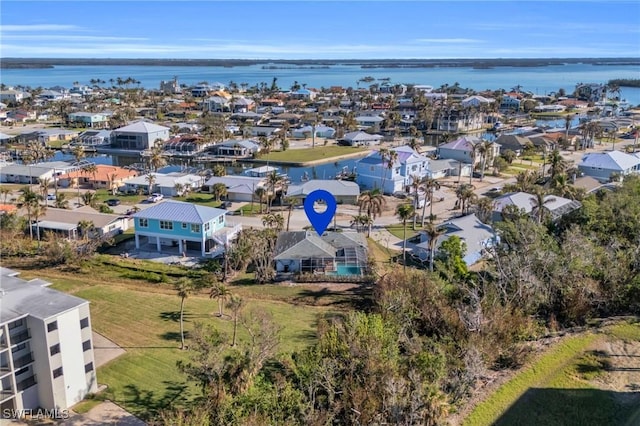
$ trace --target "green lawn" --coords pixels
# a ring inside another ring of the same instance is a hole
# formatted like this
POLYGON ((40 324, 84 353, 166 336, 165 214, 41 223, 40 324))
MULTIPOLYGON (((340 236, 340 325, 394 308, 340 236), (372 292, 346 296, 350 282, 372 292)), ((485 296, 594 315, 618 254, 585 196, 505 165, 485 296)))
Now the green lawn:
POLYGON ((319 147, 304 149, 292 149, 285 151, 274 151, 266 155, 259 156, 259 159, 279 162, 284 162, 301 163, 322 160, 327 160, 344 155, 350 155, 356 153, 364 153, 369 151, 368 149, 359 147, 327 146, 319 146, 319 147))
POLYGON ((567 338, 520 372, 476 407, 463 423, 467 426, 502 425, 564 425, 569 426, 598 425, 635 424, 632 419, 640 419, 640 409, 623 403, 619 393, 598 389, 587 380, 598 374, 604 373, 604 369, 595 369, 594 357, 589 351, 596 342, 606 338, 640 340, 640 325, 620 324, 606 329, 606 334, 589 332, 567 338))
POLYGON ((219 208, 222 202, 216 200, 214 196, 210 195, 191 194, 183 197, 173 197, 172 200, 184 201, 193 203, 205 206, 219 208))
MULTIPOLYGON (((122 204, 131 205, 137 204, 147 199, 147 195, 128 194, 124 195, 120 194, 114 196, 111 192, 104 189, 98 189, 94 192, 96 193, 96 198, 98 203, 102 203, 109 199, 116 199, 120 200, 122 204)), ((68 192, 68 197, 74 196, 78 193, 76 192, 68 192)))
MULTIPOLYGON (((401 224, 393 224, 385 227, 385 229, 393 235, 402 240, 404 237, 404 226, 401 224)), ((406 230, 406 238, 409 239, 418 234, 418 232, 412 229, 413 223, 412 221, 407 223, 406 230)), ((418 228, 420 224, 418 219, 418 228)))
MULTIPOLYGON (((143 418, 152 409, 164 407, 176 398, 190 398, 197 394, 195 386, 186 382, 184 377, 176 368, 176 361, 188 359, 188 351, 179 350, 179 313, 180 299, 175 295, 141 291, 108 285, 86 285, 83 280, 56 279, 54 287, 90 301, 93 329, 123 347, 128 353, 97 369, 98 382, 109 386, 101 397, 110 399, 143 418)), ((244 312, 249 312, 253 309, 263 309, 271 313, 275 322, 282 327, 279 352, 284 354, 304 348, 314 341, 318 317, 329 312, 325 307, 297 306, 275 300, 251 299, 250 292, 244 291, 243 295, 247 302, 244 312)), ((230 335, 232 331, 231 317, 218 318, 212 314, 218 310, 217 301, 203 295, 187 298, 185 306, 185 330, 188 334, 196 321, 214 325, 217 329, 230 335)), ((239 328, 239 339, 247 339, 245 331, 239 328)))

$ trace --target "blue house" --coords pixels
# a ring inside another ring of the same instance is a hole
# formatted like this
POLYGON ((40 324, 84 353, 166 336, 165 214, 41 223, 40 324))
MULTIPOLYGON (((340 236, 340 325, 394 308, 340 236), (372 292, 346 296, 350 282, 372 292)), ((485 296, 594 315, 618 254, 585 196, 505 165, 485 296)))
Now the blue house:
POLYGON ((420 179, 426 176, 430 176, 429 163, 429 159, 425 156, 420 154, 407 145, 390 149, 397 153, 397 159, 389 166, 388 158, 383 159, 379 151, 374 152, 357 163, 357 172, 356 181, 364 190, 380 189, 387 194, 392 194, 398 191, 409 191, 414 178, 420 179))
POLYGON ((224 248, 237 234, 242 229, 240 225, 232 225, 226 222, 226 210, 214 208, 178 201, 165 201, 134 214, 135 238, 136 249, 140 249, 142 244, 155 244, 156 251, 161 252, 163 247, 169 251, 177 249, 177 255, 190 250, 200 250, 203 257, 208 254, 214 257, 223 252, 224 248))

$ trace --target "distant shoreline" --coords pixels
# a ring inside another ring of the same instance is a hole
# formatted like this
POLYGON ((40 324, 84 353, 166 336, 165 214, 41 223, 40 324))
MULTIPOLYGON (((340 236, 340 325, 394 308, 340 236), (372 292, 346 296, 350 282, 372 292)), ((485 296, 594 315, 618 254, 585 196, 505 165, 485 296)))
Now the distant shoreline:
POLYGON ((326 59, 290 60, 211 59, 146 59, 90 58, 86 59, 78 58, 0 58, 0 69, 27 69, 50 68, 58 66, 205 66, 229 68, 239 66, 248 66, 257 65, 292 68, 317 67, 325 67, 341 65, 359 66, 364 69, 387 68, 422 68, 445 67, 471 67, 479 69, 486 69, 498 67, 543 67, 553 65, 580 64, 605 65, 640 65, 640 58, 515 58, 507 59, 503 58, 491 59, 366 59, 330 60, 326 59))

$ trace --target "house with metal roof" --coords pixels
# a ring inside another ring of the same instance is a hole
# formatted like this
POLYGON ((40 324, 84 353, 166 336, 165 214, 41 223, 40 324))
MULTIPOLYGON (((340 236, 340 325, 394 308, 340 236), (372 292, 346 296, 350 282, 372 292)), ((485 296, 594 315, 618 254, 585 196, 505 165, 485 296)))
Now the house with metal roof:
POLYGON ((390 149, 397 154, 397 159, 390 164, 388 157, 383 158, 379 151, 374 151, 373 153, 357 162, 356 171, 357 171, 356 182, 364 189, 368 190, 380 188, 385 194, 392 194, 398 191, 403 191, 408 192, 412 183, 414 178, 421 179, 426 176, 431 176, 429 167, 430 159, 414 150, 407 145, 390 149))
POLYGON ((320 125, 314 126, 310 125, 301 127, 293 130, 291 132, 292 137, 302 139, 312 137, 314 130, 316 137, 325 138, 333 138, 337 131, 333 128, 322 124, 318 124, 320 125))
POLYGON ((10 163, 0 166, 0 182, 7 183, 39 184, 39 180, 47 179, 51 179, 55 176, 59 176, 67 172, 80 169, 79 165, 75 165, 64 161, 51 161, 32 164, 26 164, 10 163))
POLYGON ((103 113, 96 113, 90 112, 80 111, 78 112, 69 113, 67 120, 69 124, 79 127, 101 128, 107 126, 109 117, 103 113))
POLYGON ((252 156, 256 153, 260 151, 261 147, 259 142, 254 140, 248 139, 239 140, 231 139, 210 147, 208 151, 214 155, 229 157, 247 158, 252 156))
MULTIPOLYGON (((493 221, 499 221, 503 219, 502 211, 507 207, 511 205, 526 214, 533 215, 535 214, 534 208, 536 199, 534 195, 524 192, 512 192, 500 196, 494 199, 493 208, 493 213, 492 217, 493 221)), ((562 216, 580 208, 582 204, 575 200, 553 195, 548 195, 544 197, 545 202, 544 207, 550 215, 552 220, 557 220, 562 216)))
POLYGON ((87 206, 72 210, 52 208, 50 206, 41 217, 40 215, 38 222, 31 225, 35 236, 39 239, 45 236, 47 232, 52 232, 69 239, 76 239, 84 237, 81 232, 78 225, 81 221, 86 221, 92 223, 92 228, 87 231, 90 238, 109 238, 124 232, 129 228, 129 217, 123 216, 100 213, 87 206))
POLYGON ((339 145, 354 146, 366 146, 379 145, 383 137, 377 134, 370 134, 363 131, 356 131, 345 134, 339 141, 339 145))
MULTIPOLYGON (((472 265, 480 260, 486 252, 486 249, 496 243, 497 239, 495 232, 492 227, 480 221, 474 213, 468 215, 452 219, 439 225, 438 228, 444 230, 444 234, 440 235, 437 240, 435 247, 436 254, 442 243, 453 236, 459 237, 465 245, 466 249, 463 259, 467 265, 472 265)), ((430 238, 424 231, 420 231, 418 235, 411 240, 416 243, 413 249, 413 253, 423 261, 428 261, 430 258, 430 238)))
POLYGON ((169 140, 169 128, 145 121, 138 121, 126 126, 113 130, 112 135, 112 146, 115 148, 131 150, 144 150, 153 148, 156 140, 165 141, 169 140))
POLYGON ((582 158, 578 165, 578 169, 585 174, 601 181, 608 182, 611 178, 612 174, 616 174, 622 177, 631 174, 640 174, 640 158, 630 154, 624 153, 620 151, 609 151, 607 152, 602 152, 586 153, 582 158))
POLYGON ((333 195, 338 203, 351 204, 356 204, 360 193, 360 188, 357 183, 345 180, 326 180, 315 179, 296 185, 288 185, 286 196, 288 197, 295 198, 302 202, 303 202, 307 195, 316 190, 321 189, 328 191, 333 195))
POLYGON ((231 224, 226 221, 227 211, 220 209, 179 201, 164 201, 134 214, 135 240, 136 249, 146 246, 150 246, 157 251, 176 251, 176 254, 184 253, 188 250, 199 250, 203 258, 208 255, 214 257, 223 253, 225 248, 238 233, 241 229, 241 225, 231 224))
POLYGON ((360 276, 366 274, 367 270, 368 251, 366 239, 363 234, 351 231, 343 232, 325 232, 321 237, 315 231, 295 231, 291 232, 281 232, 278 236, 275 247, 274 254, 275 268, 277 273, 281 274, 296 273, 303 273, 330 276, 360 276))
POLYGON ((64 415, 63 411, 81 401, 86 395, 97 391, 96 368, 94 356, 89 301, 48 288, 51 283, 39 279, 25 280, 18 277, 19 272, 0 267, 0 363, 0 404, 3 420, 13 411, 46 409, 48 413, 64 415))
POLYGON ((151 193, 155 192, 170 197, 183 195, 179 190, 181 185, 183 190, 192 191, 200 188, 204 183, 204 177, 196 174, 183 173, 177 172, 170 173, 151 173, 154 177, 153 187, 150 189, 148 174, 129 178, 124 181, 124 186, 120 189, 127 193, 138 193, 141 191, 144 193, 151 193))
POLYGON ((262 177, 227 175, 225 176, 213 176, 204 183, 202 191, 210 193, 213 191, 213 186, 219 183, 224 184, 227 190, 226 200, 237 202, 251 202, 254 198, 255 190, 260 187, 267 188, 266 179, 262 177))

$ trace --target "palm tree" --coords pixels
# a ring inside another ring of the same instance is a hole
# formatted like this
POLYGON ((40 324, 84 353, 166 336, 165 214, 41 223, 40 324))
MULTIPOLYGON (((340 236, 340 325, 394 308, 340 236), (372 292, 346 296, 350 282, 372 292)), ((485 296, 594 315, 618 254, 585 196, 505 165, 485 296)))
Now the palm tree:
POLYGON ((565 140, 568 141, 569 141, 568 133, 572 123, 573 118, 570 114, 566 114, 564 118, 565 122, 565 140))
POLYGON ((184 185, 181 183, 178 182, 174 184, 174 188, 173 188, 176 194, 176 196, 182 196, 184 192, 184 185))
POLYGON ((260 214, 264 213, 263 212, 263 200, 267 194, 267 190, 263 187, 261 186, 257 188, 256 188, 254 192, 255 197, 257 197, 260 205, 260 214))
POLYGON ((369 219, 370 219, 368 227, 367 237, 370 237, 373 221, 377 216, 381 215, 385 205, 386 205, 386 201, 383 195, 378 189, 373 189, 375 190, 362 192, 358 198, 357 203, 360 215, 364 211, 369 219))
POLYGON ((117 175, 116 173, 109 173, 111 174, 107 174, 107 177, 109 190, 114 197, 116 194, 117 189, 118 189, 116 185, 117 175))
POLYGON ((88 176, 90 175, 94 176, 93 177, 95 183, 96 176, 98 171, 96 164, 92 163, 85 165, 82 169, 82 173, 88 176))
POLYGON ((97 197, 95 192, 91 191, 88 191, 83 194, 81 198, 84 205, 87 205, 95 208, 97 200, 97 197))
POLYGON ((56 208, 65 209, 67 209, 69 205, 69 201, 66 198, 66 193, 61 192, 57 194, 56 193, 54 204, 56 208))
POLYGON ((271 213, 271 207, 272 203, 275 198, 276 194, 276 188, 283 184, 284 180, 282 176, 278 175, 275 170, 267 175, 266 183, 269 190, 268 195, 267 193, 268 199, 268 207, 267 211, 271 213))
POLYGON ((435 251, 439 237, 445 233, 445 230, 438 227, 432 223, 429 223, 425 228, 425 232, 429 239, 429 263, 430 271, 433 272, 434 268, 435 251))
POLYGON ((288 213, 286 227, 286 231, 288 232, 289 230, 291 217, 294 206, 294 203, 298 200, 294 197, 285 197, 283 200, 284 203, 287 204, 288 208, 288 213))
POLYGON ((482 197, 475 200, 475 208, 478 219, 484 223, 489 224, 491 220, 494 208, 494 201, 490 198, 486 197, 482 197))
POLYGON ((549 156, 549 161, 550 167, 549 171, 552 182, 556 176, 561 174, 566 171, 568 165, 567 161, 563 158, 558 149, 554 149, 549 156))
POLYGON ((21 196, 20 197, 19 202, 21 202, 25 208, 27 212, 27 216, 30 235, 31 240, 33 239, 32 218, 34 208, 39 204, 39 198, 38 194, 32 191, 29 187, 25 187, 21 196))
POLYGON ((216 298, 218 301, 219 312, 218 316, 221 317, 224 315, 223 310, 223 306, 225 301, 230 297, 231 293, 230 289, 222 283, 216 283, 211 289, 209 295, 210 298, 216 298))
POLYGON ((47 207, 46 205, 42 205, 38 202, 41 196, 37 194, 35 204, 31 208, 31 213, 35 219, 36 225, 37 244, 38 250, 40 247, 40 237, 39 218, 46 213, 47 207))
POLYGON ((468 204, 474 199, 475 195, 473 191, 473 187, 470 185, 460 185, 456 190, 456 195, 458 199, 458 204, 461 210, 462 216, 468 212, 468 204))
POLYGON ((264 226, 271 228, 278 232, 282 231, 284 224, 284 217, 280 214, 275 214, 269 213, 263 217, 262 221, 264 226))
POLYGON ((399 204, 396 209, 396 214, 403 223, 403 268, 406 273, 406 241, 407 243, 406 234, 406 226, 407 220, 415 216, 415 209, 413 205, 409 204, 399 204))
POLYGON ((235 294, 232 294, 227 304, 227 307, 232 310, 233 314, 234 325, 233 327, 232 346, 236 346, 237 328, 238 316, 245 303, 243 299, 239 296, 235 294))
MULTIPOLYGON (((414 193, 414 207, 416 210, 419 206, 419 196, 418 191, 421 186, 421 178, 417 175, 411 175, 411 186, 414 193)), ((415 231, 416 230, 417 214, 413 215, 413 225, 412 229, 415 231)), ((423 206, 424 208, 426 205, 426 198, 423 206)))
POLYGON ((148 173, 150 174, 146 175, 145 179, 148 185, 148 193, 150 194, 154 192, 153 190, 155 185, 156 180, 156 176, 152 173, 148 173))
POLYGON ((78 222, 77 227, 84 241, 88 241, 90 232, 95 227, 93 222, 89 220, 82 220, 78 222))
POLYGON ((7 204, 8 197, 12 192, 9 188, 3 187, 1 188, 0 189, 0 195, 2 196, 4 205, 5 204, 7 204))
POLYGON ((151 170, 155 172, 160 168, 166 165, 167 161, 163 155, 163 139, 156 139, 150 153, 148 161, 151 170))
MULTIPOLYGON (((427 178, 427 177, 422 180, 421 184, 424 189, 424 191, 428 194, 428 198, 430 207, 430 222, 433 222, 433 198, 435 190, 440 190, 440 185, 438 181, 432 178, 427 178)), ((423 206, 421 226, 425 226, 426 201, 423 206)))
POLYGON ((531 197, 531 201, 533 208, 532 213, 536 217, 537 223, 541 224, 548 209, 546 206, 548 204, 555 201, 555 197, 548 197, 543 190, 538 188, 533 193, 533 197, 531 197))
POLYGON ((217 183, 212 186, 211 191, 215 198, 217 202, 220 202, 221 198, 221 197, 225 197, 227 194, 227 188, 225 184, 223 183, 217 183))
POLYGON ((478 150, 482 157, 481 174, 480 181, 483 181, 488 158, 490 154, 491 156, 490 162, 493 163, 494 159, 493 157, 494 152, 493 147, 493 142, 485 140, 483 140, 479 146, 478 150))
POLYGON ((557 174, 551 182, 552 193, 557 196, 569 198, 573 200, 580 199, 584 196, 584 189, 576 187, 572 185, 570 180, 566 174, 557 174))
POLYGON ((38 181, 39 181, 42 198, 44 204, 46 205, 47 198, 49 194, 48 195, 48 191, 51 181, 51 179, 47 178, 39 178, 38 181))
POLYGON ((180 310, 180 327, 181 345, 180 349, 185 349, 184 328, 183 319, 184 321, 184 311, 185 299, 189 297, 192 292, 194 288, 192 283, 187 277, 183 277, 178 279, 174 285, 174 290, 176 290, 177 294, 181 299, 180 310))

